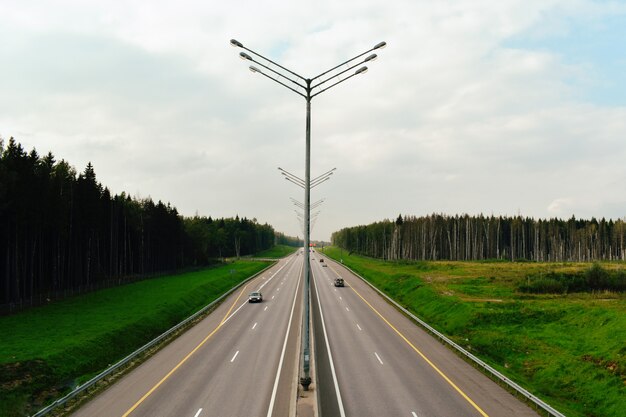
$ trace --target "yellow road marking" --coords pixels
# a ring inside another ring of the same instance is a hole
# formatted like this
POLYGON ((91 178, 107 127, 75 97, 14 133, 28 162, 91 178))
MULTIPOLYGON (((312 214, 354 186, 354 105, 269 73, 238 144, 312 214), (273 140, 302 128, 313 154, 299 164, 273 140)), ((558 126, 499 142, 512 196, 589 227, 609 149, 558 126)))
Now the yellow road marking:
POLYGON ((351 284, 350 287, 380 318, 392 329, 421 357, 451 386, 469 403, 484 417, 489 417, 480 407, 453 382, 432 362, 417 348, 397 329, 379 312, 357 291, 356 291, 351 284))
POLYGON ((155 385, 127 411, 121 417, 127 417, 146 399, 160 386, 178 369, 198 350, 220 329, 230 314, 232 310, 237 303, 247 286, 247 283, 241 291, 238 296, 231 306, 226 314, 217 327, 208 335, 186 356, 155 385))

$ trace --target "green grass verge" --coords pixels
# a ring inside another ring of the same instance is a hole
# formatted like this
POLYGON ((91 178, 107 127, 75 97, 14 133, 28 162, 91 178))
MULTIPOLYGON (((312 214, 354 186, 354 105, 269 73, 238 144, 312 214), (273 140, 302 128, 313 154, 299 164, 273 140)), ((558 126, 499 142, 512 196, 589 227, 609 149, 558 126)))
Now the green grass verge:
POLYGON ((299 247, 295 247, 283 245, 276 245, 271 248, 254 255, 254 257, 263 258, 269 258, 276 259, 284 257, 293 253, 300 248, 299 247))
MULTIPOLYGON (((350 267, 398 302, 436 328, 570 417, 607 417, 626 416, 626 294, 609 292, 548 295, 524 294, 517 290, 528 276, 551 273, 584 273, 592 264, 570 263, 453 262, 388 262, 349 254, 336 248, 324 248, 326 254, 350 267)), ((626 269, 625 263, 600 263, 607 270, 626 269)))
POLYGON ((29 415, 114 362, 119 360, 211 302, 239 283, 267 266, 267 262, 239 261, 200 271, 155 278, 87 294, 0 318, 0 332, 2 339, 0 346, 0 415, 9 417, 29 415))

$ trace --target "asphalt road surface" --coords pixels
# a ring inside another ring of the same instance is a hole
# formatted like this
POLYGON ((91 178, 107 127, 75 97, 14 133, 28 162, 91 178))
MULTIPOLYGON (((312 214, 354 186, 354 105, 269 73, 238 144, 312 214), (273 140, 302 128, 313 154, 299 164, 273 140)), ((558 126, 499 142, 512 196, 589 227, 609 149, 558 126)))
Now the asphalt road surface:
POLYGON ((262 416, 288 416, 295 407, 297 392, 297 343, 301 320, 301 298, 302 255, 292 255, 253 280, 229 297, 209 316, 81 408, 73 415, 94 417, 129 416, 223 417, 262 416), (257 290, 263 293, 264 300, 260 303, 248 303, 248 293, 257 290))
MULTIPOLYGON (((299 329, 301 324, 302 254, 296 254, 284 259, 226 299, 213 313, 77 411, 74 416, 161 416, 194 417, 290 416, 296 410, 299 329), (248 304, 247 294, 260 289, 264 297, 263 303, 248 304)), ((538 417, 535 412, 471 366, 400 313, 368 286, 340 265, 314 252, 311 267, 313 276, 311 312, 314 318, 316 381, 320 417, 364 417, 395 416, 418 417, 538 417), (333 284, 336 276, 344 277, 345 287, 336 288, 333 284)))
POLYGON ((341 416, 358 417, 370 416, 443 417, 537 417, 538 414, 464 361, 400 313, 367 285, 340 265, 323 257, 325 262, 318 262, 322 256, 316 253, 312 262, 313 309, 316 319, 324 318, 316 328, 316 352, 321 416, 326 417, 341 416), (338 276, 344 278, 345 287, 335 288, 333 279, 338 276))

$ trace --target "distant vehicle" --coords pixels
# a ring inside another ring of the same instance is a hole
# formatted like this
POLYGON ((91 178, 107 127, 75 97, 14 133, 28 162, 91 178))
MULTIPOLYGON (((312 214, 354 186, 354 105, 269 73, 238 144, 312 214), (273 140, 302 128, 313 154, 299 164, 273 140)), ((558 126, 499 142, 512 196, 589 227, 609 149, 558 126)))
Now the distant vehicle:
POLYGON ((319 262, 324 262, 324 260, 322 259, 320 259, 319 262))
POLYGON ((336 278, 334 282, 334 286, 337 287, 344 287, 344 282, 343 278, 336 278))
POLYGON ((262 302, 263 299, 262 294, 261 292, 253 292, 249 294, 249 300, 248 298, 249 303, 260 302, 262 302))
POLYGON ((327 263, 323 263, 322 266, 322 267, 326 267, 329 265, 327 263))

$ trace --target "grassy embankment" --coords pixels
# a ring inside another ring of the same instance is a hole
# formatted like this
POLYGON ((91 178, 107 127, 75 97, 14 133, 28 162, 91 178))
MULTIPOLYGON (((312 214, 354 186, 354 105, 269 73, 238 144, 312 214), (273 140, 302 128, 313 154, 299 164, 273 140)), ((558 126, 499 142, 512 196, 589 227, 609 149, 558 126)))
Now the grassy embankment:
POLYGON ((301 248, 297 247, 293 247, 284 245, 275 245, 274 247, 258 253, 253 256, 256 258, 267 258, 276 259, 284 257, 294 252, 301 248))
MULTIPOLYGON (((626 417, 626 294, 613 292, 528 295, 519 291, 534 276, 546 274, 580 274, 589 269, 591 264, 567 263, 455 262, 387 262, 348 254, 336 248, 328 248, 324 253, 336 259, 342 258, 344 263, 417 315, 533 392, 570 417, 626 417)), ((609 270, 626 268, 625 263, 601 263, 602 268, 609 270)))
POLYGON ((217 298, 235 285, 267 266, 267 262, 240 261, 196 272, 150 279, 119 287, 102 290, 0 318, 0 416, 22 416, 30 414, 67 391, 128 354, 217 298))

